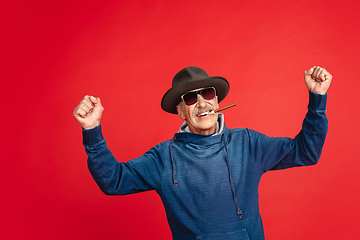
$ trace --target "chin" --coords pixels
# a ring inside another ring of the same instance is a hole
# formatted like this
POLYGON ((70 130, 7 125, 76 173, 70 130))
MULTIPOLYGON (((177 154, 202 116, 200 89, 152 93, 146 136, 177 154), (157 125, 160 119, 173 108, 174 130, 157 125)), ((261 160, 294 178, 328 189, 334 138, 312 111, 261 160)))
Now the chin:
POLYGON ((199 124, 198 126, 198 129, 205 130, 203 131, 210 130, 213 128, 216 130, 216 121, 215 123, 213 122, 210 122, 208 123, 199 124))

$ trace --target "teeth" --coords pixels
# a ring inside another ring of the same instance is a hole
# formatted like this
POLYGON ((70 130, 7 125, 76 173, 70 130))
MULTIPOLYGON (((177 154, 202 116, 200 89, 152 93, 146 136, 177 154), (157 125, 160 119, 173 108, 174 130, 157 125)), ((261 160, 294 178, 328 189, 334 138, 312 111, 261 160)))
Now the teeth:
POLYGON ((202 114, 196 115, 199 117, 205 116, 211 114, 215 114, 214 110, 209 110, 211 111, 200 113, 202 114))

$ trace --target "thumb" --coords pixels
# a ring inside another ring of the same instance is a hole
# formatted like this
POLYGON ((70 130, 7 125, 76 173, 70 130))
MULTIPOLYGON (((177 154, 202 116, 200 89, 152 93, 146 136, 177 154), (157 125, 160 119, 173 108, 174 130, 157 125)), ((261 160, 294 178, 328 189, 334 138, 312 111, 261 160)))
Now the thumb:
POLYGON ((92 114, 98 118, 100 119, 103 111, 104 109, 101 103, 101 101, 99 97, 90 96, 90 99, 92 103, 94 106, 92 110, 92 114))
POLYGON ((97 105, 101 104, 100 98, 97 98, 93 96, 90 96, 90 98, 91 102, 95 105, 97 105))
POLYGON ((96 110, 94 111, 99 111, 103 108, 102 107, 101 101, 99 97, 90 96, 90 100, 94 106, 93 111, 96 110))

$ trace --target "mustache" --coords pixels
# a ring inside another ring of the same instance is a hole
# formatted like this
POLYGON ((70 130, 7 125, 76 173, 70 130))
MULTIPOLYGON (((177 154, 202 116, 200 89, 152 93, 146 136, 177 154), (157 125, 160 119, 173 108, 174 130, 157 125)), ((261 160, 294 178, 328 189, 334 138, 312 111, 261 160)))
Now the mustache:
POLYGON ((192 114, 193 116, 197 116, 202 113, 204 112, 208 112, 216 109, 215 108, 215 107, 210 105, 206 105, 206 106, 202 108, 198 108, 194 109, 193 113, 192 114))

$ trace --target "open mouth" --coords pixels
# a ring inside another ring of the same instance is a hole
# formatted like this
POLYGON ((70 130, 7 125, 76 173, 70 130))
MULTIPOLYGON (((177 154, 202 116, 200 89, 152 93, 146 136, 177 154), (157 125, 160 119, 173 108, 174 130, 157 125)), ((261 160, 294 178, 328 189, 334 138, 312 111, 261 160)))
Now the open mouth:
POLYGON ((206 116, 210 114, 214 114, 215 113, 214 110, 209 111, 205 112, 204 112, 196 116, 201 117, 202 117, 206 116))

